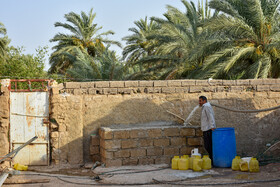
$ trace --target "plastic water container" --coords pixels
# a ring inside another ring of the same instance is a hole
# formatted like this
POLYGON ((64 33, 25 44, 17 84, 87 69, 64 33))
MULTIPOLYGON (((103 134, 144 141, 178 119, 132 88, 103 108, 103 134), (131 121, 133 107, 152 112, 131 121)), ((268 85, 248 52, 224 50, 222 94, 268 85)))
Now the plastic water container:
POLYGON ((181 170, 188 170, 189 166, 189 161, 188 157, 184 156, 183 156, 179 159, 178 164, 178 169, 181 170))
POLYGON ((174 170, 178 170, 178 166, 179 156, 174 156, 172 159, 172 169, 174 170))
POLYGON ((200 156, 196 155, 198 156, 195 156, 194 160, 193 158, 193 171, 202 171, 202 167, 203 161, 200 156))
POLYGON ((203 163, 202 164, 202 169, 209 170, 207 169, 211 169, 212 165, 211 164, 211 158, 210 160, 209 155, 204 155, 202 159, 203 163))
POLYGON ((14 166, 15 171, 16 170, 23 171, 27 171, 28 170, 28 166, 23 165, 18 163, 17 162, 14 166))
POLYGON ((256 158, 252 158, 249 163, 249 168, 250 172, 259 172, 259 163, 257 159, 256 158))
POLYGON ((215 167, 231 167, 232 161, 235 158, 236 154, 236 142, 235 137, 234 128, 216 128, 212 133, 213 153, 213 163, 215 167))
POLYGON ((232 167, 231 167, 233 171, 239 171, 240 169, 239 165, 241 161, 241 160, 240 156, 236 156, 232 161, 232 167))

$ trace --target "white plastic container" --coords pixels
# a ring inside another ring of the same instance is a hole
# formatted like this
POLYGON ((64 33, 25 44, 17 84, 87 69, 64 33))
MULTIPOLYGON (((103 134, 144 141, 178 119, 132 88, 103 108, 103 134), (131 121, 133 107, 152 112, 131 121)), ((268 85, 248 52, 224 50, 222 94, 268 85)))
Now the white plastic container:
POLYGON ((198 152, 198 148, 194 148, 191 152, 191 156, 200 156, 201 158, 201 154, 198 152))

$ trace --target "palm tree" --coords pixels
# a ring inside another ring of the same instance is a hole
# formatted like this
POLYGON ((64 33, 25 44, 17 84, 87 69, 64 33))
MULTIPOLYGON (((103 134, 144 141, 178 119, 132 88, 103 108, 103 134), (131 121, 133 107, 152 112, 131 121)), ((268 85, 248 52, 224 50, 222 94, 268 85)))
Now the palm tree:
MULTIPOLYGON (((158 29, 156 33, 150 33, 147 37, 148 40, 154 41, 152 46, 155 51, 154 55, 143 58, 136 62, 138 64, 145 64, 145 71, 142 73, 145 79, 169 79, 180 78, 190 76, 191 72, 192 72, 201 66, 201 59, 193 58, 190 61, 190 51, 198 45, 202 39, 200 34, 202 31, 202 23, 207 19, 211 17, 211 12, 206 8, 200 7, 197 9, 192 1, 191 4, 185 0, 181 0, 186 9, 185 14, 173 6, 167 5, 167 13, 164 13, 165 19, 153 17, 150 19, 160 25, 160 29, 158 29)), ((141 73, 137 73, 134 75, 138 78, 141 73)), ((202 5, 204 4, 202 0, 202 5)))
POLYGON ((123 51, 123 59, 127 61, 128 62, 134 62, 144 57, 152 55, 154 50, 151 48, 152 44, 152 41, 147 39, 147 36, 152 33, 159 29, 159 25, 152 20, 152 21, 148 22, 148 20, 146 16, 145 19, 141 19, 138 21, 133 22, 137 26, 129 29, 133 34, 125 37, 121 40, 126 40, 126 46, 123 51))
POLYGON ((78 48, 73 49, 75 54, 65 53, 66 59, 74 63, 71 68, 67 69, 66 74, 69 78, 75 79, 77 81, 100 80, 118 80, 122 79, 123 73, 123 66, 120 62, 116 55, 115 51, 108 50, 110 46, 107 46, 105 49, 101 48, 97 48, 96 51, 97 54, 96 57, 93 57, 86 52, 78 48))
POLYGON ((6 35, 5 37, 6 33, 6 29, 2 23, 0 21, 0 35, 5 35, 2 37, 0 37, 0 59, 5 57, 6 56, 7 48, 8 45, 10 41, 6 35))
POLYGON ((93 22, 96 15, 92 8, 87 15, 83 10, 80 15, 73 12, 64 15, 65 18, 68 23, 64 23, 58 22, 55 23, 55 27, 61 27, 68 30, 72 34, 68 34, 58 33, 49 41, 54 42, 59 42, 53 47, 54 51, 51 55, 50 60, 51 67, 49 71, 52 73, 58 70, 65 72, 65 70, 71 66, 72 62, 65 58, 65 52, 72 53, 78 48, 83 51, 83 50, 93 57, 96 55, 96 49, 97 47, 105 49, 104 44, 114 44, 120 46, 122 45, 118 42, 109 40, 102 37, 114 34, 113 30, 97 34, 103 27, 99 27, 93 22))
POLYGON ((209 20, 205 25, 205 33, 208 39, 201 43, 201 47, 196 49, 198 56, 207 56, 206 61, 205 59, 203 70, 199 76, 203 76, 203 78, 224 78, 228 79, 249 78, 278 78, 280 75, 280 40, 279 9, 279 0, 245 0, 241 1, 231 0, 212 0, 210 3, 210 7, 221 12, 221 14, 209 20))

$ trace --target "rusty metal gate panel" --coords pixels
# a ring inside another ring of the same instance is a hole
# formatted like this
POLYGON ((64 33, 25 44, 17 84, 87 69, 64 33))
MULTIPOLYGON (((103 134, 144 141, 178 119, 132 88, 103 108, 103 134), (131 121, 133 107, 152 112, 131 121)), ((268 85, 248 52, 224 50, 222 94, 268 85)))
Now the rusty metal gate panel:
POLYGON ((49 115, 49 92, 10 92, 10 133, 11 151, 15 149, 23 144, 34 136, 38 136, 38 139, 31 144, 23 148, 14 159, 14 162, 27 165, 49 165, 49 146, 48 123, 49 115))

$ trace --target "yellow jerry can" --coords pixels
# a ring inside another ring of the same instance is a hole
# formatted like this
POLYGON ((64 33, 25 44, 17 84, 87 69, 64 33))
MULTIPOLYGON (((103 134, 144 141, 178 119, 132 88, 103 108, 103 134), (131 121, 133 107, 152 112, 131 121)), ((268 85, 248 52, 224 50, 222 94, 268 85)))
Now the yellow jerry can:
POLYGON ((16 170, 23 171, 27 171, 28 168, 29 167, 18 163, 16 163, 13 168, 16 170))
POLYGON ((249 163, 249 171, 252 172, 259 172, 259 163, 257 159, 255 158, 251 158, 251 159, 249 163))
POLYGON ((195 158, 193 160, 193 171, 202 171, 202 164, 203 162, 200 156, 195 156, 195 158))
POLYGON ((188 170, 189 166, 189 158, 185 156, 188 156, 186 155, 185 155, 181 157, 178 162, 178 166, 179 170, 188 170))
POLYGON ((178 166, 179 156, 174 156, 172 159, 172 169, 174 170, 178 170, 178 166))
POLYGON ((211 158, 210 160, 209 155, 204 155, 202 159, 203 163, 202 164, 202 169, 203 169, 207 170, 212 168, 211 162, 211 158))
POLYGON ((240 170, 240 166, 239 165, 241 161, 241 160, 240 156, 235 156, 235 157, 232 161, 232 170, 237 171, 239 171, 240 170))
POLYGON ((248 166, 248 162, 243 160, 241 160, 241 162, 239 164, 240 170, 246 172, 249 170, 248 166))

